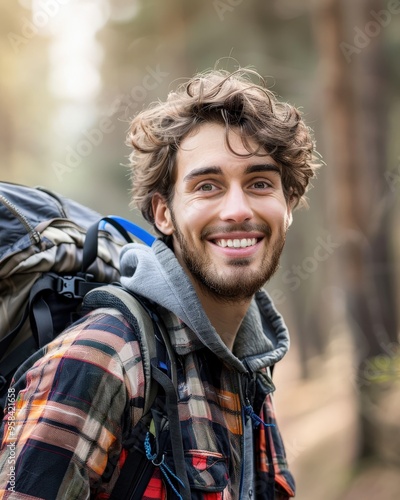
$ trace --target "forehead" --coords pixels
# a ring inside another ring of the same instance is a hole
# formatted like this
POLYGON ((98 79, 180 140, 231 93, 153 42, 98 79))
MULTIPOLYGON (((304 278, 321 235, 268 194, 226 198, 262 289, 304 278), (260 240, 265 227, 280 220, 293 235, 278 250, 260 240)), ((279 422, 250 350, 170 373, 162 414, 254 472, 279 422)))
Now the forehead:
POLYGON ((175 178, 175 183, 187 178, 189 173, 197 169, 207 169, 210 167, 217 167, 223 175, 239 175, 247 172, 249 164, 256 163, 266 163, 277 166, 275 162, 270 156, 259 151, 256 156, 249 156, 249 151, 256 151, 259 147, 258 143, 250 138, 246 138, 247 148, 244 144, 238 128, 230 128, 228 134, 229 145, 227 144, 226 129, 224 125, 213 123, 205 123, 198 127, 182 141, 178 150, 176 159, 175 178))
MULTIPOLYGON (((269 155, 258 154, 249 158, 249 152, 244 143, 238 129, 233 128, 229 130, 228 137, 229 143, 233 151, 230 150, 226 140, 226 130, 223 125, 211 123, 207 123, 200 126, 191 134, 182 141, 177 154, 176 170, 176 177, 181 178, 191 170, 201 167, 215 166, 231 170, 248 164, 252 159, 258 162, 266 160, 271 164, 276 164, 269 155)), ((246 142, 251 151, 256 151, 259 146, 253 139, 247 138, 246 142)))

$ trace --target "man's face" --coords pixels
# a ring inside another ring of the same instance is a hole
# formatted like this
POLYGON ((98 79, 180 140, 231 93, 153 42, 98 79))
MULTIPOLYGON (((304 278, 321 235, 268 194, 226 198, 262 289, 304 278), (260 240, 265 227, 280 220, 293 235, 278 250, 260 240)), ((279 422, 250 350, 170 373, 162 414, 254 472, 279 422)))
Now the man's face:
MULTIPOLYGON (((172 235, 175 254, 197 289, 220 300, 239 301, 248 299, 265 284, 277 269, 291 215, 284 197, 279 169, 269 155, 245 158, 232 153, 225 144, 225 128, 217 124, 205 124, 183 140, 177 155, 176 178, 172 202, 168 205, 160 198, 154 199, 153 204, 157 227, 165 234, 172 235)), ((248 154, 236 130, 230 130, 229 140, 233 150, 239 154, 248 154)), ((250 140, 250 145, 256 149, 257 145, 250 140)))

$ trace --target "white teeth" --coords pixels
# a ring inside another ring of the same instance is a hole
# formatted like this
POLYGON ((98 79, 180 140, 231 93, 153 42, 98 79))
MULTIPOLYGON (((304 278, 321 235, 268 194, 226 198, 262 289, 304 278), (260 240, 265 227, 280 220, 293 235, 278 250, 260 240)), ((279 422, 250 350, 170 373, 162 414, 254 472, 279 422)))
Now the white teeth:
POLYGON ((244 248, 255 245, 257 243, 257 239, 255 238, 244 238, 242 239, 229 239, 225 240, 225 239, 216 240, 216 244, 221 247, 226 248, 224 247, 235 248, 244 248))

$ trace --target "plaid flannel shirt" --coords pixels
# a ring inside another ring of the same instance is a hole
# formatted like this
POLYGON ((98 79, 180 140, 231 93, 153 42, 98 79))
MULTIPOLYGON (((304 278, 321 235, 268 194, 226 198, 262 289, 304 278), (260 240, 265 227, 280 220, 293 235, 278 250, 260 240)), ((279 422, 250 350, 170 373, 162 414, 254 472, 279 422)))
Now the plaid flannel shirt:
MULTIPOLYGON (((111 309, 101 309, 90 313, 36 355, 29 370, 17 372, 14 385, 10 392, 2 429, 2 441, 0 455, 0 500, 37 500, 108 499, 127 454, 124 443, 143 412, 145 381, 139 344, 135 333, 119 312, 111 309)), ((240 499, 242 453, 243 409, 239 374, 198 343, 194 334, 173 313, 163 319, 172 338, 172 343, 178 354, 179 400, 178 407, 192 498, 205 500, 240 499)), ((287 468, 282 441, 277 427, 260 425, 255 432, 254 499, 270 500, 272 496, 267 486, 273 468, 275 485, 275 499, 287 499, 294 496, 294 482, 287 468)), ((275 423, 270 381, 266 373, 259 373, 254 407, 264 422, 275 423)), ((167 498, 165 484, 157 468, 143 497, 146 500, 167 498)))

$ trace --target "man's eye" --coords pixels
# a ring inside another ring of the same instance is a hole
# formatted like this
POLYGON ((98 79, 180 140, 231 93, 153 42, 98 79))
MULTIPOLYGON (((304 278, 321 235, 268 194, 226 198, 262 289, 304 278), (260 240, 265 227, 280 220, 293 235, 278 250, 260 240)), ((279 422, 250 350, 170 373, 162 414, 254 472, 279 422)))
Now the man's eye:
POLYGON ((204 191, 209 192, 214 190, 215 188, 214 184, 206 183, 202 185, 199 188, 200 191, 204 191))
POLYGON ((269 183, 265 181, 258 181, 253 184, 253 186, 254 188, 259 189, 265 189, 271 186, 270 183, 269 183))

